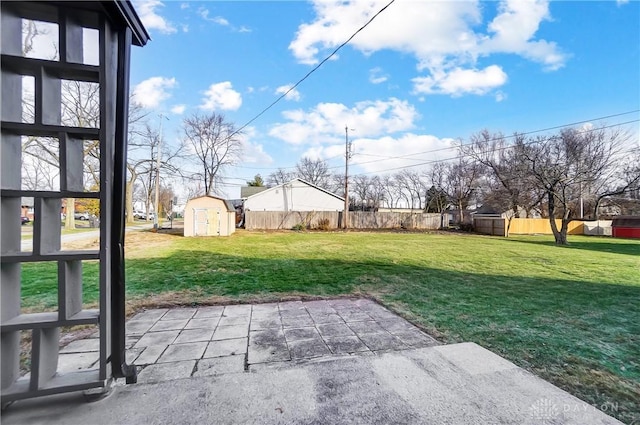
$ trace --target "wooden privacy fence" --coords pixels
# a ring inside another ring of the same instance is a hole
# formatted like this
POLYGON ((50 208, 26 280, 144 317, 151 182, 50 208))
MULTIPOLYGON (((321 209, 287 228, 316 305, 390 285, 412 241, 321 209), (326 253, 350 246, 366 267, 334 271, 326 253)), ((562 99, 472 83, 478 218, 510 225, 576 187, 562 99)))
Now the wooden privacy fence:
POLYGON ((507 237, 506 226, 506 219, 502 218, 495 218, 484 217, 480 218, 473 218, 474 228, 477 233, 496 236, 500 236, 507 237))
MULTIPOLYGON (((288 212, 270 211, 245 211, 245 228, 249 230, 266 229, 264 230, 290 229, 295 226, 302 225, 307 228, 319 228, 321 220, 328 220, 328 229, 336 229, 342 227, 342 212, 336 211, 292 211, 288 212)), ((439 229, 441 225, 441 214, 386 212, 360 212, 350 211, 349 216, 349 228, 362 229, 391 229, 395 228, 414 229, 439 229)), ((443 225, 448 227, 448 220, 445 215, 443 225)))
POLYGON ((289 229, 301 224, 305 227, 316 228, 321 220, 329 220, 328 228, 338 228, 341 223, 342 213, 337 211, 291 211, 287 212, 281 211, 246 211, 244 227, 249 230, 266 230, 289 229))
MULTIPOLYGON (((507 236, 507 226, 509 226, 508 235, 525 234, 553 234, 549 219, 543 218, 536 219, 528 218, 515 218, 511 220, 510 227, 507 219, 503 218, 481 217, 476 217, 474 220, 474 227, 476 232, 483 234, 502 236, 507 236)), ((571 221, 568 226, 568 234, 575 235, 580 235, 585 234, 583 222, 579 221, 571 221)), ((556 218, 556 223, 559 230, 561 226, 561 220, 556 218)))
MULTIPOLYGON (((423 213, 385 212, 359 212, 351 211, 349 214, 349 227, 357 229, 391 229, 395 228, 433 230, 441 228, 441 214, 423 213)), ((442 224, 444 227, 448 226, 448 219, 446 215, 442 224)))

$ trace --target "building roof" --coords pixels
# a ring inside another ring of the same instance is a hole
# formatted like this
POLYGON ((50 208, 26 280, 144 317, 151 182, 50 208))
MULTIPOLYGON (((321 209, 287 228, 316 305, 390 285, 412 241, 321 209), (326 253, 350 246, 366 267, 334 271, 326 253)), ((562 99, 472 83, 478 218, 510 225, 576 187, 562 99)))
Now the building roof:
POLYGON ((262 194, 268 192, 281 188, 285 185, 290 184, 296 181, 301 182, 309 186, 326 193, 344 202, 344 198, 337 195, 325 189, 308 182, 300 178, 296 178, 285 183, 272 187, 248 197, 246 199, 252 198, 262 194))
POLYGON ((263 186, 244 186, 239 189, 241 189, 241 193, 240 194, 241 198, 247 198, 251 196, 266 190, 270 188, 269 187, 263 186))
POLYGON ((114 0, 92 1, 70 1, 56 1, 46 2, 54 6, 66 7, 95 11, 104 14, 119 25, 123 25, 131 29, 132 33, 132 44, 139 46, 144 46, 150 39, 149 35, 133 6, 130 0, 114 0))
POLYGON ((228 200, 218 197, 210 195, 202 195, 204 196, 195 197, 188 200, 186 204, 188 205, 189 202, 196 199, 205 198, 209 198, 222 201, 225 205, 228 211, 232 212, 236 210, 233 204, 230 200, 228 200))
POLYGON ((100 2, 107 12, 111 12, 110 15, 119 17, 125 25, 127 25, 132 31, 133 38, 132 41, 134 45, 143 46, 149 41, 150 37, 147 31, 141 21, 132 4, 129 0, 122 1, 118 0, 113 0, 100 2))

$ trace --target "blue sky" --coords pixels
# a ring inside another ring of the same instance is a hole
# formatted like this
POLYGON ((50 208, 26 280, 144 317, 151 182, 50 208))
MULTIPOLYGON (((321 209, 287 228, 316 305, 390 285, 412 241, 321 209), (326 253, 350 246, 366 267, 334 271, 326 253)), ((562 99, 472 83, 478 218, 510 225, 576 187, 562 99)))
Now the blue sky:
MULTIPOLYGON (((353 173, 381 174, 393 169, 454 156, 454 151, 443 149, 485 128, 507 134, 537 130, 582 121, 613 124, 640 119, 640 2, 510 1, 481 2, 453 1, 430 2, 396 0, 334 57, 316 71, 290 94, 245 129, 243 157, 238 165, 227 170, 222 195, 238 197, 240 184, 259 173, 264 177, 279 167, 292 167, 303 156, 326 159, 338 172, 344 165, 344 127, 348 124, 354 148, 353 173), (596 118, 632 112, 600 121, 596 118)), ((133 49, 131 83, 136 98, 150 113, 149 118, 157 124, 161 113, 170 119, 163 124, 164 141, 178 144, 182 119, 194 113, 221 113, 238 127, 244 125, 301 78, 374 15, 389 1, 294 1, 214 1, 198 2, 143 0, 133 2, 152 39, 146 47, 133 49)), ((638 122, 626 126, 638 144, 638 122)), ((197 165, 186 163, 181 167, 195 170, 197 165)))

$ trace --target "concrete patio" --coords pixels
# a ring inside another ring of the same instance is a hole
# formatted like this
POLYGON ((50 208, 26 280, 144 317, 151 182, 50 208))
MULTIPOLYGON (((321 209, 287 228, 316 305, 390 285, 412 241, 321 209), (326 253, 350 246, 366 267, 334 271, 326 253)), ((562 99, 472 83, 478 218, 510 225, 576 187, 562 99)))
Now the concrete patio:
MULTIPOLYGON (((138 385, 116 385, 111 395, 97 402, 86 403, 81 395, 71 394, 17 402, 2 413, 2 421, 7 424, 132 423, 185 423, 265 424, 288 423, 447 423, 614 424, 619 422, 587 404, 473 343, 441 345, 414 326, 373 301, 365 299, 339 299, 317 301, 148 310, 138 313, 127 324, 128 358, 139 367, 138 385)), ((91 368, 97 360, 97 334, 90 338, 72 342, 61 351, 59 367, 67 370, 91 368)))

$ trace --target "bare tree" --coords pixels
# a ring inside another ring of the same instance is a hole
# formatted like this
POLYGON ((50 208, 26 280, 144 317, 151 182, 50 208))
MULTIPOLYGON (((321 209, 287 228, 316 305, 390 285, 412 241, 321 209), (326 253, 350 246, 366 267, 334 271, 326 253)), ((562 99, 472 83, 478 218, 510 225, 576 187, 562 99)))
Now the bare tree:
POLYGON ((351 178, 353 179, 350 192, 354 192, 355 196, 351 198, 353 205, 353 210, 357 210, 359 209, 363 211, 369 207, 369 202, 371 198, 372 188, 372 183, 368 176, 364 175, 355 175, 351 178))
POLYGON ((383 198, 389 208, 396 208, 397 206, 398 197, 394 177, 391 175, 386 175, 380 178, 381 188, 383 192, 383 198))
POLYGON ((398 205, 402 199, 408 207, 412 208, 413 199, 411 199, 411 195, 407 188, 408 184, 405 180, 405 175, 401 172, 393 175, 393 186, 396 192, 398 201, 397 202, 398 205))
POLYGON ((382 204, 385 200, 385 192, 382 181, 382 179, 377 175, 371 178, 370 191, 370 199, 372 208, 377 211, 377 210, 382 204))
POLYGON ((132 93, 129 98, 128 133, 127 158, 127 179, 125 193, 125 206, 127 221, 134 222, 134 191, 141 169, 145 171, 152 167, 153 155, 150 159, 148 156, 149 148, 149 143, 154 143, 149 137, 149 125, 146 119, 148 114, 139 103, 135 102, 132 93))
POLYGON ((204 116, 196 114, 184 119, 183 124, 185 139, 190 145, 202 171, 197 174, 204 183, 204 190, 206 195, 213 194, 225 168, 236 163, 240 155, 242 146, 240 134, 232 123, 225 121, 224 115, 214 113, 204 116))
POLYGON ((333 173, 330 178, 330 185, 327 189, 333 193, 339 196, 344 197, 345 183, 345 177, 344 173, 333 173))
POLYGON ((286 170, 281 167, 274 172, 270 174, 267 178, 267 184, 270 186, 277 186, 285 183, 295 178, 295 174, 286 170))
POLYGON ((567 245, 568 224, 576 218, 576 204, 585 188, 603 187, 602 182, 610 179, 620 164, 622 147, 627 139, 626 134, 619 130, 608 130, 602 126, 598 128, 585 130, 570 128, 561 130, 558 135, 550 137, 539 137, 529 142, 521 152, 528 166, 528 171, 533 177, 539 188, 545 192, 550 223, 556 243, 560 245, 567 245), (561 225, 559 230, 555 218, 561 218, 561 225))
MULTIPOLYGON (((158 130, 145 123, 144 130, 139 132, 132 147, 136 149, 136 154, 139 159, 129 159, 127 163, 128 175, 127 190, 127 218, 130 223, 134 219, 133 206, 133 202, 134 186, 137 181, 139 185, 138 192, 145 204, 146 213, 150 212, 150 208, 155 191, 155 182, 158 171, 162 177, 165 173, 174 174, 180 174, 179 169, 174 165, 174 161, 181 156, 183 145, 175 147, 168 144, 161 144, 158 130), (158 159, 160 164, 160 170, 157 169, 158 159)), ((154 210, 158 211, 159 206, 154 206, 154 210)), ((147 213, 147 220, 150 220, 150 215, 147 213)))
POLYGON ((443 181, 442 187, 447 194, 451 203, 456 207, 459 212, 459 222, 464 224, 464 213, 470 204, 478 188, 479 178, 481 174, 480 166, 478 162, 462 157, 456 162, 446 164, 446 177, 443 181))
POLYGON ((445 179, 447 178, 447 167, 445 163, 441 162, 437 162, 432 167, 428 175, 431 186, 427 191, 426 196, 426 206, 427 212, 436 212, 440 214, 440 228, 444 228, 444 218, 446 209, 450 206, 450 201, 444 186, 445 179))
POLYGON ((412 209, 423 209, 423 202, 426 194, 427 186, 425 181, 424 181, 422 173, 416 171, 404 170, 401 173, 403 182, 406 190, 410 196, 412 209))
MULTIPOLYGON (((99 127, 100 118, 99 95, 99 84, 72 80, 65 80, 61 83, 61 125, 74 127, 95 128, 99 127)), ((27 137, 23 139, 22 148, 25 158, 30 158, 36 162, 44 161, 47 165, 42 164, 38 166, 38 173, 23 172, 28 175, 31 180, 30 184, 41 185, 45 182, 50 185, 52 178, 59 175, 60 162, 59 153, 59 144, 57 140, 44 137, 27 137), (45 180, 39 183, 32 180, 36 176, 45 180)), ((83 160, 84 187, 87 191, 99 186, 99 168, 100 156, 98 140, 83 140, 83 160)), ((23 120, 32 123, 35 115, 34 104, 34 88, 30 86, 24 87, 23 120)), ((66 212, 65 227, 71 229, 75 227, 75 199, 69 197, 66 201, 66 212)), ((40 33, 37 26, 27 25, 24 51, 28 51, 34 37, 40 33)), ((57 189, 60 184, 54 184, 57 189)))
POLYGON ((592 214, 594 219, 599 220, 599 207, 604 200, 616 196, 623 196, 637 191, 640 186, 640 149, 637 147, 626 153, 616 162, 617 166, 607 175, 603 178, 595 197, 593 205, 593 210, 592 214))
POLYGON ((168 214, 171 210, 172 205, 175 194, 171 185, 161 185, 159 193, 159 208, 157 208, 157 214, 165 213, 168 214))
POLYGON ((321 159, 313 160, 307 157, 303 157, 296 165, 295 176, 322 188, 327 188, 330 186, 331 176, 327 162, 321 159))
POLYGON ((544 198, 544 193, 535 189, 533 178, 527 171, 527 165, 523 159, 521 153, 525 147, 525 136, 515 134, 513 143, 509 144, 504 136, 500 133, 491 134, 486 129, 479 133, 472 135, 470 143, 462 146, 462 153, 481 163, 486 173, 483 186, 483 202, 505 214, 507 219, 507 235, 513 218, 519 218, 523 210, 527 214, 544 198))

